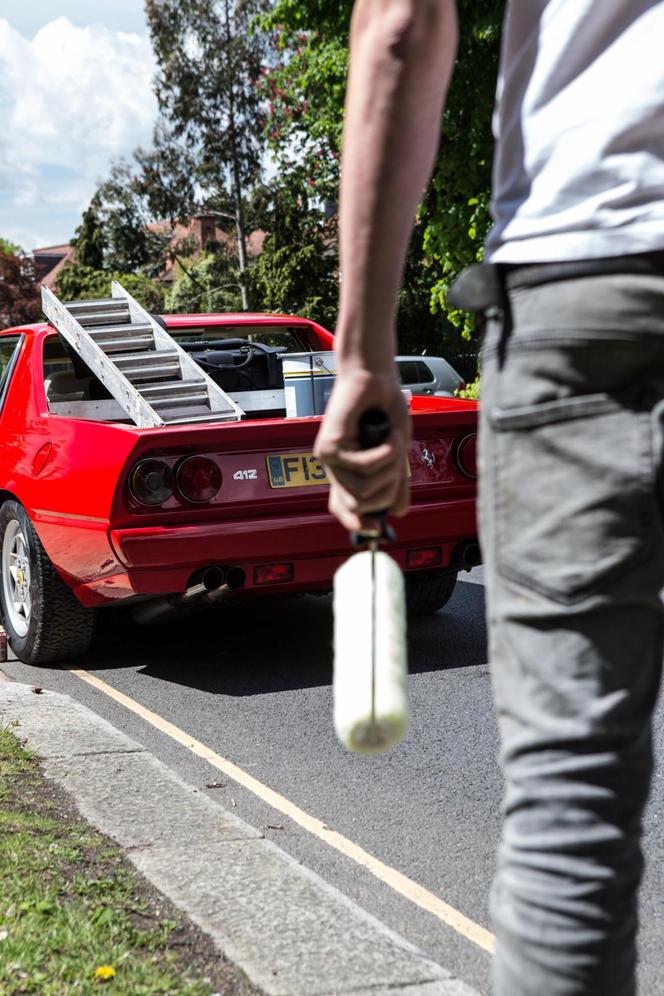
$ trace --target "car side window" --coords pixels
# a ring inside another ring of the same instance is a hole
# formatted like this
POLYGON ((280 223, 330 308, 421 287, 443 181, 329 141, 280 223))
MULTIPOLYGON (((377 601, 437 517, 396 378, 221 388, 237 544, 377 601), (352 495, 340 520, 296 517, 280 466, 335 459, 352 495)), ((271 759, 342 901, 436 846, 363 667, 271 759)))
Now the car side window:
POLYGON ((57 336, 44 340, 43 367, 47 403, 98 400, 110 397, 103 385, 81 359, 74 360, 61 337, 57 336))
MULTIPOLYGON (((418 365, 417 361, 399 361, 398 365, 401 383, 406 384, 414 384, 418 382, 420 378, 418 376, 418 365)), ((429 379, 428 375, 425 379, 429 379)))
POLYGON ((23 336, 4 336, 0 338, 0 411, 2 411, 20 346, 23 336))
POLYGON ((417 361, 417 375, 414 379, 415 381, 424 383, 427 382, 433 382, 435 378, 432 371, 426 363, 422 361, 417 361))

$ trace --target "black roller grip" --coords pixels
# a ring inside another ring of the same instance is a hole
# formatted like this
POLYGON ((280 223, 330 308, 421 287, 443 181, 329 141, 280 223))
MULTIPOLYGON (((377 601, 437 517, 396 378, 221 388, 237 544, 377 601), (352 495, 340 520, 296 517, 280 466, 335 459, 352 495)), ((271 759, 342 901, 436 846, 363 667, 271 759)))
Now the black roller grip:
POLYGON ((377 408, 369 409, 360 417, 358 427, 358 439, 360 448, 364 450, 374 448, 386 441, 390 434, 390 424, 388 416, 381 410, 377 408))
MULTIPOLYGON (((377 408, 367 410, 360 418, 358 425, 358 439, 361 449, 365 450, 377 447, 388 439, 391 429, 388 414, 377 408)), ((373 518, 379 521, 380 529, 377 534, 374 530, 365 532, 351 533, 352 545, 359 546, 376 539, 393 543, 395 536, 394 529, 385 521, 390 510, 382 510, 371 514, 368 518, 373 518)))

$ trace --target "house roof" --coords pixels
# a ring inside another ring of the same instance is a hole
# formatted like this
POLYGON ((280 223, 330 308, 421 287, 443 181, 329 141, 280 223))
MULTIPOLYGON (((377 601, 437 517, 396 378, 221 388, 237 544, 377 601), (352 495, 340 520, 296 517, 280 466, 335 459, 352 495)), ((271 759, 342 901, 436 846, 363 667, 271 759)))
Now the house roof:
POLYGON ((33 256, 52 255, 56 255, 61 256, 67 253, 72 247, 69 242, 64 244, 37 248, 33 250, 33 256))
MULTIPOLYGON (((202 219, 208 219, 213 222, 213 216, 199 215, 185 224, 177 222, 173 225, 166 221, 152 223, 147 226, 148 230, 169 239, 169 245, 174 248, 180 243, 192 238, 196 240, 199 246, 203 244, 202 227, 202 219)), ((268 233, 259 229, 248 234, 246 243, 248 257, 255 258, 261 254, 268 233)), ((235 248, 237 244, 236 236, 229 233, 214 224, 210 231, 209 236, 205 241, 215 241, 226 245, 235 248)), ((176 278, 175 260, 169 258, 159 279, 166 283, 172 283, 176 278)))
MULTIPOLYGON (((164 237, 173 248, 189 239, 194 239, 201 248, 203 240, 203 224, 206 220, 211 223, 205 241, 213 240, 231 247, 236 247, 236 237, 215 225, 213 215, 198 215, 185 224, 177 223, 173 225, 166 221, 151 223, 146 227, 150 232, 164 237)), ((43 247, 34 250, 32 254, 41 276, 38 284, 53 289, 59 275, 67 262, 75 260, 75 249, 67 242, 66 244, 43 247)), ((254 258, 260 255, 268 233, 262 230, 250 232, 247 238, 247 252, 249 257, 254 258)), ((161 282, 171 284, 176 278, 175 260, 169 258, 160 277, 161 282)))
POLYGON ((75 260, 75 248, 69 244, 49 247, 33 250, 33 257, 38 266, 41 262, 42 275, 38 281, 38 286, 44 286, 52 290, 57 280, 58 276, 67 262, 75 260), (49 268, 48 261, 52 259, 53 261, 49 268))

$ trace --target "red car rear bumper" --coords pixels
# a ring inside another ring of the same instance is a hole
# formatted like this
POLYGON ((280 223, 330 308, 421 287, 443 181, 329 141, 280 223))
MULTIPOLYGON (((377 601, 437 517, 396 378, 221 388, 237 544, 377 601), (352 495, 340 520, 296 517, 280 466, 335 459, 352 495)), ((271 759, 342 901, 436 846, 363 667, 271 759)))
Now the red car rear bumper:
MULTIPOLYGON (((184 591, 195 573, 210 565, 242 568, 246 574, 246 589, 255 588, 254 568, 273 563, 287 563, 293 566, 292 581, 272 586, 272 590, 293 591, 325 590, 331 587, 334 571, 351 552, 348 535, 327 513, 303 517, 272 517, 265 519, 227 520, 215 523, 111 530, 110 537, 117 559, 123 564, 135 594, 158 594, 184 591)), ((404 569, 407 565, 407 552, 422 547, 442 547, 441 565, 447 566, 457 545, 476 538, 475 499, 467 498, 414 507, 405 519, 396 522, 398 539, 389 551, 404 569)))

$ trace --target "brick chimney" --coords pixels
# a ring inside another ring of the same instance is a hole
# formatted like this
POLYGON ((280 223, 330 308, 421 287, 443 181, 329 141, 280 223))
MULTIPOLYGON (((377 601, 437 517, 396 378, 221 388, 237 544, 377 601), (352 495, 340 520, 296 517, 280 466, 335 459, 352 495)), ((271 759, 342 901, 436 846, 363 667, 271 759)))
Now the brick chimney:
POLYGON ((209 241, 216 241, 216 225, 214 215, 206 214, 201 214, 195 217, 195 232, 202 249, 209 241))

